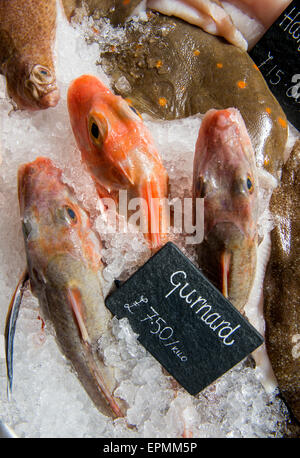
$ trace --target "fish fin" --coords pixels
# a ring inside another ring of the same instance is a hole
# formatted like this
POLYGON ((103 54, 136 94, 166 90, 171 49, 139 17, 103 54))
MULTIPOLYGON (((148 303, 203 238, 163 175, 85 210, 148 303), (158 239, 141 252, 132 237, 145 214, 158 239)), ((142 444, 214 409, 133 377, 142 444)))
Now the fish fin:
POLYGON ((168 229, 166 226, 166 219, 164 213, 164 208, 160 204, 160 198, 162 198, 164 194, 160 192, 160 188, 159 184, 155 181, 150 182, 148 181, 140 187, 140 195, 145 201, 147 205, 145 210, 147 218, 146 221, 148 224, 148 231, 145 236, 151 248, 155 250, 161 247, 167 240, 167 233, 168 229))
POLYGON ((131 164, 123 164, 120 162, 118 162, 117 164, 118 172, 122 175, 120 176, 125 176, 129 183, 133 186, 135 185, 135 181, 134 178, 131 164))
POLYGON ((225 250, 222 254, 221 257, 222 280, 222 293, 227 299, 228 297, 228 285, 229 271, 230 267, 231 253, 230 253, 225 250))
POLYGON ((82 303, 80 291, 76 288, 68 288, 67 291, 68 298, 75 316, 78 327, 80 331, 82 340, 86 343, 89 344, 91 343, 89 335, 84 322, 84 318, 82 310, 82 303))
POLYGON ((28 270, 25 270, 20 279, 17 285, 9 305, 7 314, 6 319, 4 337, 5 335, 5 350, 6 356, 7 376, 8 384, 7 389, 8 395, 12 392, 13 376, 13 346, 16 327, 17 320, 20 307, 26 283, 29 278, 28 270))
POLYGON ((194 176, 193 181, 193 186, 192 207, 192 223, 195 227, 196 223, 196 199, 203 198, 205 197, 205 185, 203 176, 199 175, 200 176, 194 176))
POLYGON ((86 358, 89 368, 95 379, 99 389, 106 399, 114 413, 115 413, 117 417, 123 417, 124 415, 120 408, 114 399, 104 380, 102 375, 95 361, 95 356, 92 349, 91 342, 88 332, 85 325, 84 320, 82 302, 80 291, 76 288, 69 287, 67 290, 67 295, 69 300, 77 322, 84 345, 86 352, 86 358))
POLYGON ((90 338, 84 322, 82 302, 80 291, 76 288, 70 288, 66 291, 79 328, 80 332, 86 351, 87 359, 90 370, 94 377, 101 392, 104 396, 111 407, 116 416, 124 416, 124 415, 114 399, 110 391, 107 387, 105 383, 102 375, 95 362, 90 338))
MULTIPOLYGON (((108 387, 107 386, 100 371, 95 362, 95 358, 90 358, 89 363, 89 365, 90 369, 94 376, 98 386, 101 392, 102 393, 109 404, 112 410, 118 418, 119 417, 123 417, 125 416, 120 407, 117 403, 108 387)), ((90 349, 89 349, 91 353, 92 356, 92 350, 90 349)))

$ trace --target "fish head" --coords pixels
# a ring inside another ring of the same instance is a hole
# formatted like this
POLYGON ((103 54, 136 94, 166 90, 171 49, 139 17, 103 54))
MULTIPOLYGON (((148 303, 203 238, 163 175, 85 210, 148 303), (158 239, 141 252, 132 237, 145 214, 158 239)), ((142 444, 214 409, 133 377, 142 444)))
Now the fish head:
POLYGON ((60 93, 56 83, 55 71, 52 65, 42 64, 29 65, 29 64, 20 60, 17 66, 13 66, 12 69, 6 72, 7 82, 7 90, 9 95, 14 101, 19 109, 25 109, 34 111, 56 106, 60 97, 60 93))
POLYGON ((149 138, 141 118, 137 111, 120 96, 115 95, 96 77, 89 75, 83 75, 75 80, 69 87, 68 96, 68 105, 71 123, 76 140, 84 160, 89 167, 92 173, 108 191, 121 188, 134 186, 138 178, 138 169, 140 165, 136 159, 137 150, 142 157, 145 152, 149 138))
POLYGON ((243 120, 238 110, 231 108, 223 110, 209 110, 202 121, 196 146, 194 161, 193 196, 204 199, 204 240, 199 246, 199 263, 202 269, 215 285, 238 309, 242 309, 246 302, 254 280, 256 261, 258 204, 258 183, 254 152, 243 120))
POLYGON ((231 229, 234 238, 239 230, 244 237, 254 238, 256 231, 258 208, 258 192, 257 173, 254 153, 246 127, 239 111, 233 108, 223 110, 210 110, 204 117, 198 136, 194 161, 193 194, 196 197, 204 198, 205 215, 204 220, 205 232, 206 236, 216 225, 221 225, 225 223, 227 228, 226 233, 231 229))
POLYGON ((68 186, 62 182, 62 171, 53 165, 50 159, 39 157, 33 162, 20 166, 18 173, 18 189, 21 218, 31 282, 38 284, 43 281, 49 262, 58 255, 66 254, 86 264, 89 269, 96 271, 102 267, 100 254, 101 250, 101 243, 99 239, 91 229, 91 222, 88 214, 79 204, 68 186))
MULTIPOLYGON (((105 189, 111 197, 117 196, 118 191, 122 189, 128 191, 128 198, 140 198, 147 203, 147 221, 150 221, 151 198, 163 198, 167 196, 168 182, 168 176, 157 151, 153 140, 141 117, 132 105, 120 96, 115 95, 96 77, 89 75, 83 75, 72 82, 68 91, 68 106, 71 124, 76 141, 81 152, 82 157, 97 185, 105 189)), ((159 236, 150 234, 148 239, 156 245, 160 243, 159 236)), ((155 221, 153 227, 158 228, 165 226, 165 222, 155 221)), ((155 229, 156 235, 161 231, 155 229)))

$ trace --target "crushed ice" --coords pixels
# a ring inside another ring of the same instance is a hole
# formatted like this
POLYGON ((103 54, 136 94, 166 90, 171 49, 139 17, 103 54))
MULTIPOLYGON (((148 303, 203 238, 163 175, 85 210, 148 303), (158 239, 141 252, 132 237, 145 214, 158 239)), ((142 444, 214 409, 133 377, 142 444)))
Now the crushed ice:
MULTIPOLYGON (((251 358, 242 362, 194 398, 177 386, 173 379, 165 373, 160 365, 138 342, 126 319, 112 319, 112 337, 99 338, 99 348, 107 363, 115 367, 119 384, 116 394, 129 403, 128 420, 137 426, 137 431, 127 429, 123 418, 113 421, 100 414, 90 400, 55 343, 54 334, 49 323, 43 328, 37 301, 27 290, 21 307, 15 339, 14 385, 12 397, 8 402, 6 391, 6 371, 4 358, 0 356, 0 419, 10 425, 20 437, 181 437, 185 427, 196 437, 269 437, 282 436, 287 419, 286 408, 277 396, 277 392, 267 393, 260 382, 259 375, 251 366, 251 358)), ((98 44, 87 45, 85 40, 92 25, 91 19, 85 21, 85 29, 71 26, 60 16, 57 34, 57 78, 61 91, 61 100, 56 108, 34 113, 13 112, 6 95, 4 78, 0 77, 0 119, 1 133, 0 154, 2 158, 0 169, 0 277, 1 293, 0 316, 0 336, 3 332, 7 307, 18 279, 25 267, 25 257, 19 215, 16 178, 18 166, 41 155, 50 157, 63 171, 63 178, 75 191, 77 196, 95 216, 99 213, 97 194, 90 176, 83 170, 70 126, 66 105, 66 93, 69 82, 80 74, 89 73, 98 76, 109 86, 109 82, 96 62, 99 57, 98 44)), ((191 186, 193 152, 201 120, 201 115, 172 122, 145 121, 153 135, 170 177, 171 189, 182 197, 191 186)), ((148 259, 149 253, 141 234, 106 234, 103 256, 107 264, 103 275, 109 286, 115 277, 128 276, 148 259)), ((187 249, 178 237, 179 247, 193 260, 193 251, 187 249)), ((105 22, 105 38, 113 36, 109 24, 105 22)), ((96 218, 95 227, 101 232, 101 219, 96 218)), ((122 41, 122 30, 118 35, 113 38, 122 41)), ((124 78, 119 84, 127 84, 124 78)))

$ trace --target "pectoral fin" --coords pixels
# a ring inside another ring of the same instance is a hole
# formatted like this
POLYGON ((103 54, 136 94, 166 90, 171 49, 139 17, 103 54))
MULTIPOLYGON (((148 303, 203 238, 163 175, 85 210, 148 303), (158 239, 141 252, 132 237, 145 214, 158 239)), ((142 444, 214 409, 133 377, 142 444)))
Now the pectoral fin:
POLYGON ((83 310, 81 296, 80 291, 76 288, 68 288, 67 294, 73 311, 75 316, 78 327, 80 331, 82 340, 86 343, 89 344, 91 343, 89 335, 84 322, 83 310))
MULTIPOLYGON (((102 375, 98 367, 93 358, 90 358, 89 363, 88 363, 91 371, 93 374, 99 388, 101 392, 102 393, 109 404, 116 417, 124 417, 124 414, 114 398, 112 394, 106 385, 102 375)), ((92 356, 92 351, 91 354, 92 356)))
POLYGON ((124 415, 106 384, 102 373, 101 372, 100 363, 97 358, 95 351, 92 347, 92 343, 85 323, 84 306, 81 294, 79 289, 75 287, 69 287, 67 290, 67 296, 74 314, 75 319, 79 329, 80 334, 84 347, 86 363, 97 387, 104 397, 117 417, 123 417, 124 415))
POLYGON ((222 282, 222 293, 227 299, 228 297, 228 289, 229 277, 230 267, 231 253, 224 251, 221 256, 221 260, 222 278, 221 276, 222 282))
POLYGON ((6 361, 7 371, 8 387, 10 393, 12 391, 13 377, 13 346, 16 327, 17 320, 20 307, 24 291, 26 287, 26 283, 29 277, 27 269, 22 275, 18 283, 11 300, 8 310, 6 318, 5 331, 5 341, 6 361))
POLYGON ((145 207, 145 213, 146 221, 148 224, 148 231, 145 235, 146 240, 147 239, 151 249, 155 250, 159 248, 168 241, 168 228, 166 224, 165 210, 161 204, 160 198, 162 200, 164 196, 163 187, 163 183, 161 184, 159 180, 154 180, 148 181, 139 186, 139 196, 144 199, 146 204, 145 207))

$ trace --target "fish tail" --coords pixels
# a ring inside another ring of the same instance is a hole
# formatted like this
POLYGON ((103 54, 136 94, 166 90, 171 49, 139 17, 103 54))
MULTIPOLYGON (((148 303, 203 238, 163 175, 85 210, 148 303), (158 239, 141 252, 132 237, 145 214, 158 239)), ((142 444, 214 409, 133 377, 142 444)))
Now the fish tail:
POLYGON ((9 305, 7 314, 6 318, 5 331, 4 335, 5 337, 5 351, 6 355, 7 377, 7 394, 9 398, 12 391, 13 379, 13 348, 16 325, 20 307, 22 301, 23 295, 27 280, 29 279, 29 275, 27 269, 22 275, 17 285, 9 305))

